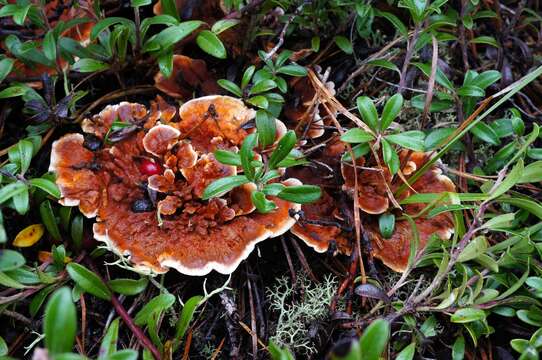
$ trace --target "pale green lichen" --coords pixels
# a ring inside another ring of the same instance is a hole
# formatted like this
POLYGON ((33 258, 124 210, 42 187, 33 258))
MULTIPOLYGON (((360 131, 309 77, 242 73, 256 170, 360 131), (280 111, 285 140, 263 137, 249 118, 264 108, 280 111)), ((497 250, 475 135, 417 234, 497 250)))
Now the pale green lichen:
POLYGON ((297 278, 296 283, 292 284, 289 278, 285 276, 278 279, 276 284, 272 287, 267 289, 267 296, 270 305, 270 309, 279 315, 274 327, 274 334, 270 339, 276 344, 287 347, 294 353, 306 356, 313 354, 317 351, 316 347, 309 335, 309 329, 313 324, 324 321, 329 315, 329 305, 336 291, 338 282, 332 275, 327 275, 320 284, 312 282, 307 276, 301 274, 297 278), (297 300, 295 291, 302 289, 302 296, 297 300))

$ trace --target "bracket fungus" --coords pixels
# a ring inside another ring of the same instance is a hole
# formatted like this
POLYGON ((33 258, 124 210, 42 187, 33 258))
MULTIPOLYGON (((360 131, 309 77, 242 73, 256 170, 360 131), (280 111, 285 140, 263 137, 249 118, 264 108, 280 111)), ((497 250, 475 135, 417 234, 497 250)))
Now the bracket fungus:
MULTIPOLYGON (((235 149, 254 128, 246 127, 256 114, 239 100, 223 96, 209 96, 189 101, 181 106, 178 117, 172 116, 167 107, 153 103, 149 111, 144 105, 126 102, 106 107, 101 113, 83 122, 84 134, 67 134, 53 144, 50 170, 56 173, 62 204, 79 207, 86 217, 96 217, 93 236, 124 258, 128 258, 135 270, 147 273, 164 273, 171 267, 186 275, 204 275, 213 270, 226 274, 234 271, 241 261, 247 257, 258 242, 282 234, 292 227, 297 220, 289 214, 299 211, 301 205, 272 197, 277 207, 274 211, 264 214, 256 212, 250 200, 254 187, 248 183, 222 196, 206 200, 202 199, 203 188, 212 180, 237 173, 241 169, 219 163, 211 153, 217 149, 235 149), (165 117, 161 108, 168 110, 165 117)), ((286 186, 301 185, 299 180, 292 178, 281 181, 286 186)), ((279 130, 283 128, 276 119, 279 130)))
MULTIPOLYGON (((408 264, 411 242, 414 237, 413 230, 408 220, 400 218, 395 222, 394 230, 390 237, 386 238, 381 234, 377 216, 386 212, 402 212, 398 209, 390 209, 390 203, 386 190, 388 186, 392 192, 404 183, 399 176, 392 177, 387 168, 381 168, 368 162, 366 158, 357 158, 356 165, 358 187, 356 195, 354 172, 354 166, 339 160, 344 150, 337 146, 337 151, 326 150, 318 159, 335 171, 339 162, 344 182, 342 188, 350 197, 357 196, 360 210, 364 213, 361 220, 366 234, 372 245, 372 254, 390 268, 399 272, 404 271, 408 264)), ((325 194, 318 203, 303 205, 302 210, 309 221, 305 224, 299 223, 292 228, 292 233, 320 252, 326 251, 332 244, 336 244, 339 251, 345 253, 351 249, 347 246, 341 246, 344 233, 339 226, 332 224, 338 219, 337 209, 344 208, 338 198, 325 194)), ((426 204, 408 204, 402 209, 403 213, 413 217, 419 236, 419 249, 423 249, 431 237, 435 235, 443 240, 449 239, 453 232, 453 222, 450 213, 442 213, 430 218, 425 215, 417 216, 424 208, 426 204)), ((455 192, 455 186, 451 180, 443 174, 437 166, 433 166, 416 181, 400 196, 403 199, 415 193, 432 193, 455 192)), ((403 177, 407 180, 430 159, 430 154, 403 150, 399 155, 403 177)), ((305 183, 326 185, 313 173, 303 174, 294 169, 293 174, 305 183)), ((303 168, 304 172, 310 171, 303 168)))

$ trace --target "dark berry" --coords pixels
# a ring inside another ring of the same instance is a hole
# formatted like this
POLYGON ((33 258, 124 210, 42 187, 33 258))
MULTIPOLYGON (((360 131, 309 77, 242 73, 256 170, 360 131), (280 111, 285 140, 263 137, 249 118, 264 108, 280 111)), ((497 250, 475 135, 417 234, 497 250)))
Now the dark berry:
POLYGON ((147 199, 139 199, 135 201, 134 201, 131 208, 133 212, 137 213, 153 211, 153 205, 151 201, 147 199))
POLYGON ((95 151, 99 150, 102 146, 102 142, 101 139, 96 136, 92 134, 86 134, 85 133, 83 146, 87 149, 91 151, 95 151))

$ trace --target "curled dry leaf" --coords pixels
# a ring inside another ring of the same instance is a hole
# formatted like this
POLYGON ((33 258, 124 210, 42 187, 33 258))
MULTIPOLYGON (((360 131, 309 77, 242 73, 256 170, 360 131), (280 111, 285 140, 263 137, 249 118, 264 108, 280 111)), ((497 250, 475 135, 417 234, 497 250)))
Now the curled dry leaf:
MULTIPOLYGON (((254 184, 246 184, 220 197, 205 201, 201 197, 204 187, 215 178, 237 174, 238 168, 219 164, 211 153, 217 149, 233 149, 241 144, 243 140, 253 129, 244 129, 245 124, 253 119, 254 113, 239 100, 221 96, 209 96, 188 101, 179 110, 180 122, 163 123, 161 111, 155 103, 148 110, 141 104, 125 103, 106 107, 101 113, 83 122, 83 130, 102 140, 102 146, 91 149, 85 148, 85 134, 69 134, 56 141, 53 146, 50 170, 57 174, 57 183, 62 194, 61 203, 73 206, 78 205, 86 217, 96 217, 94 236, 120 255, 128 258, 136 270, 147 273, 162 273, 172 267, 187 275, 204 275, 213 270, 223 273, 232 273, 240 262, 248 256, 258 242, 285 233, 295 222, 289 211, 298 211, 301 206, 273 197, 277 207, 275 211, 265 214, 256 213, 249 197, 255 189, 254 184), (138 130, 117 142, 109 143, 104 141, 114 121, 118 121, 137 126, 138 130), (159 165, 164 173, 148 175, 139 162, 151 160, 159 165), (149 193, 156 195, 154 200, 149 193)), ((285 186, 301 185, 299 180, 291 178, 282 182, 285 186)))

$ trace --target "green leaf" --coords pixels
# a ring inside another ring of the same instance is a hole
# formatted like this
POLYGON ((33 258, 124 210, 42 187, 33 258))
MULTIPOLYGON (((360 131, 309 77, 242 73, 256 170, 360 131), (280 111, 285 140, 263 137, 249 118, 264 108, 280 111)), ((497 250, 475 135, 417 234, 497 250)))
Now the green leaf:
POLYGON ((16 97, 26 94, 29 90, 29 89, 26 85, 22 85, 16 84, 18 85, 13 85, 1 91, 0 92, 0 99, 16 97))
POLYGON ((0 83, 8 76, 12 69, 14 63, 14 59, 5 58, 1 60, 0 61, 0 83))
POLYGON ((251 163, 254 159, 254 155, 253 150, 258 144, 258 133, 254 133, 249 135, 244 139, 240 152, 239 152, 244 173, 245 177, 252 181, 255 175, 255 171, 251 163))
POLYGON ((484 310, 473 308, 463 308, 455 311, 455 312, 451 317, 451 321, 454 323, 466 323, 483 320, 487 317, 484 310))
POLYGON ((236 19, 223 19, 214 23, 211 28, 211 31, 217 35, 240 23, 240 20, 236 19))
POLYGON ((217 58, 221 59, 225 59, 227 56, 226 47, 225 49, 224 45, 217 35, 211 31, 207 30, 203 30, 197 35, 196 42, 201 49, 207 53, 217 58))
POLYGON ((470 40, 470 43, 475 44, 482 44, 489 45, 494 47, 499 48, 499 47, 498 43, 494 37, 488 36, 480 36, 470 40))
POLYGON ((231 151, 225 150, 215 150, 214 155, 216 160, 223 164, 237 166, 241 167, 242 165, 240 157, 238 153, 235 153, 231 151))
POLYGON ((39 208, 40 212, 41 219, 47 230, 52 237, 56 240, 60 240, 61 236, 60 231, 57 224, 55 215, 52 208, 51 204, 49 200, 46 200, 41 203, 39 208))
POLYGON ((0 356, 6 356, 8 354, 8 350, 9 350, 7 345, 4 339, 0 336, 0 356))
POLYGON ((75 71, 81 72, 83 73, 96 72, 105 70, 109 68, 109 64, 105 63, 101 61, 90 58, 82 58, 84 59, 80 59, 75 63, 73 64, 72 69, 75 71))
POLYGON ((416 343, 413 342, 407 346, 399 353, 395 359, 396 360, 412 360, 414 357, 416 350, 416 343))
POLYGON ((9 148, 8 153, 9 158, 11 162, 17 164, 19 167, 20 173, 24 175, 28 169, 30 165, 32 159, 33 153, 33 143, 29 140, 23 139, 13 146, 9 148))
POLYGON ((203 22, 195 20, 180 23, 179 25, 169 26, 153 37, 148 40, 143 47, 144 51, 149 51, 153 49, 157 46, 162 49, 168 49, 175 44, 183 39, 189 35, 201 26, 203 22))
POLYGON ((412 130, 414 131, 408 131, 396 134, 387 135, 383 138, 393 143, 401 146, 404 148, 410 149, 416 151, 425 151, 425 134, 420 131, 412 130))
POLYGON ((404 24, 398 17, 391 13, 378 10, 375 10, 375 15, 378 16, 383 17, 392 23, 392 24, 395 28, 402 36, 406 38, 408 36, 408 32, 407 28, 404 24))
POLYGON ((277 72, 283 74, 291 76, 300 77, 307 76, 308 72, 306 68, 302 66, 294 64, 290 64, 290 65, 283 66, 278 69, 277 72))
POLYGON ((52 181, 48 179, 44 178, 33 178, 35 179, 30 179, 29 181, 32 186, 44 191, 50 195, 57 199, 59 199, 61 195, 59 189, 56 184, 52 181))
POLYGON ((79 264, 75 263, 69 263, 66 268, 69 275, 75 283, 85 291, 101 299, 106 300, 111 300, 111 292, 104 283, 95 273, 83 266, 79 264))
POLYGON ((521 177, 518 181, 517 183, 521 184, 522 183, 534 183, 541 182, 542 180, 542 161, 536 161, 524 167, 524 169, 521 177))
POLYGON ((109 288, 113 291, 120 294, 130 296, 136 295, 144 291, 148 284, 148 280, 146 277, 142 277, 138 280, 132 279, 114 279, 109 281, 108 284, 109 288))
POLYGON ((98 360, 108 360, 110 355, 117 351, 117 345, 119 329, 119 318, 117 318, 111 322, 103 339, 100 346, 98 356, 98 360))
POLYGON ((485 96, 485 91, 481 88, 477 86, 473 85, 465 85, 463 86, 457 90, 458 95, 466 97, 481 97, 485 96))
POLYGON ((514 213, 505 213, 507 214, 503 214, 495 216, 490 219, 484 223, 480 226, 480 229, 485 229, 496 230, 500 228, 507 227, 511 226, 516 214, 514 213))
POLYGON ((334 41, 337 46, 344 52, 347 54, 353 54, 353 48, 351 43, 349 39, 344 36, 339 35, 334 37, 334 41))
POLYGON ((83 235, 83 230, 84 220, 82 216, 80 215, 76 215, 72 221, 70 230, 70 234, 76 248, 80 249, 82 245, 83 235))
POLYGON ((26 263, 24 256, 17 251, 12 250, 8 249, 0 249, 0 272, 3 272, 13 270, 21 267, 26 263))
POLYGON ((27 213, 29 209, 29 194, 28 189, 26 186, 25 189, 19 193, 13 196, 12 200, 14 208, 19 214, 23 215, 27 213))
POLYGON ((395 226, 395 215, 390 213, 388 213, 380 215, 379 220, 379 229, 381 234, 384 239, 388 239, 391 238, 394 232, 395 226))
POLYGON ((225 79, 219 79, 217 82, 219 86, 239 97, 242 97, 242 91, 237 84, 225 79))
POLYGON ((146 6, 152 4, 152 0, 131 0, 131 6, 133 7, 137 7, 146 6))
POLYGON ((276 209, 277 208, 276 204, 272 201, 266 199, 266 195, 262 192, 258 191, 254 191, 253 193, 252 191, 251 198, 252 202, 256 208, 260 213, 268 213, 276 209))
POLYGON ((176 5, 176 1, 174 0, 161 0, 162 12, 162 13, 173 17, 179 21, 180 21, 180 17, 176 5))
POLYGON ((71 351, 73 347, 77 329, 77 322, 76 309, 72 300, 70 288, 62 287, 55 291, 49 300, 45 309, 43 325, 44 339, 46 347, 50 355, 54 355, 71 351))
POLYGON ((399 69, 395 64, 390 61, 383 59, 375 59, 377 60, 368 61, 366 65, 380 67, 400 73, 399 69))
POLYGON ((378 130, 378 114, 373 102, 368 96, 357 97, 356 101, 358 110, 360 112, 363 122, 367 125, 374 131, 378 130))
POLYGON ((234 188, 250 182, 245 175, 237 175, 219 179, 215 181, 208 185, 203 194, 202 199, 205 200, 216 197, 219 197, 228 192, 234 188))
POLYGON ((365 330, 360 338, 361 354, 361 358, 364 360, 378 360, 385 349, 390 335, 390 325, 385 319, 377 319, 370 324, 365 330))
POLYGON ((271 356, 272 360, 295 360, 294 356, 290 352, 287 347, 282 348, 276 344, 271 340, 270 339, 268 347, 268 350, 271 356))
POLYGON ((119 23, 124 25, 128 27, 131 27, 135 29, 135 25, 131 20, 121 17, 107 17, 93 25, 90 36, 90 40, 92 41, 96 40, 101 33, 105 30, 111 26, 119 23))
POLYGON ((393 148, 388 141, 384 137, 381 140, 382 147, 383 159, 385 163, 388 167, 392 175, 394 175, 398 172, 400 165, 400 160, 397 154, 393 148))
POLYGON ((476 258, 480 255, 484 254, 489 246, 487 241, 484 236, 478 236, 469 242, 465 247, 458 257, 458 262, 465 262, 476 258))
POLYGON ((253 65, 251 65, 245 70, 242 77, 241 86, 242 89, 245 89, 247 85, 248 85, 254 74, 255 70, 255 66, 253 65))
POLYGON ((301 204, 310 203, 316 201, 320 198, 321 194, 321 190, 318 186, 312 185, 301 185, 297 186, 287 186, 279 193, 277 195, 278 198, 288 201, 301 204))
POLYGON ((198 295, 199 296, 194 296, 187 300, 183 307, 181 312, 180 317, 176 325, 175 338, 176 342, 180 342, 184 337, 197 308, 203 299, 203 297, 198 295))
POLYGON ((499 137, 496 133, 491 127, 486 124, 482 122, 479 123, 471 129, 471 131, 475 136, 483 141, 492 145, 500 145, 500 141, 499 137))
POLYGON ((116 352, 110 355, 107 359, 108 360, 137 360, 138 358, 138 353, 136 350, 130 349, 125 349, 116 352))
POLYGON ((496 188, 491 190, 489 194, 489 199, 494 199, 502 195, 515 186, 520 179, 522 175, 524 167, 523 159, 520 159, 514 167, 506 177, 496 188))
POLYGON ((482 89, 485 89, 497 81, 501 79, 501 77, 502 77, 500 72, 496 70, 487 70, 489 71, 485 71, 474 78, 471 83, 476 86, 482 89))
POLYGON ((16 182, 10 183, 0 188, 0 204, 5 202, 15 196, 25 191, 27 191, 27 185, 19 181, 16 182))
POLYGON ((463 336, 462 335, 457 338, 456 339, 452 347, 452 360, 462 360, 464 359, 465 345, 465 341, 463 336))
POLYGON ((359 128, 352 128, 354 129, 350 129, 345 133, 341 136, 341 141, 349 143, 366 143, 370 141, 374 140, 374 136, 366 131, 359 128))
POLYGON ((272 184, 267 184, 263 187, 262 191, 265 195, 272 196, 276 196, 282 191, 286 188, 286 186, 280 183, 270 183, 272 184))
POLYGON ((253 85, 249 92, 249 95, 253 95, 262 93, 273 89, 277 87, 277 84, 272 80, 261 80, 253 85))
MULTIPOLYGON (((453 84, 446 76, 439 67, 437 67, 436 74, 436 82, 447 89, 455 93, 455 89, 453 84)), ((431 73, 431 64, 414 62, 413 65, 414 65, 420 69, 427 77, 430 77, 431 73)))
POLYGON ((8 288, 18 289, 22 289, 26 288, 26 286, 15 280, 8 275, 2 272, 0 272, 0 285, 1 285, 8 288))
POLYGON ((269 102, 267 98, 265 96, 261 95, 256 95, 258 96, 254 96, 247 99, 246 102, 254 106, 258 107, 262 109, 267 109, 269 106, 269 102))
POLYGON ((383 109, 381 116, 381 123, 380 130, 383 131, 387 129, 399 114, 402 108, 403 104, 403 98, 401 94, 395 94, 387 101, 383 109))
POLYGON ((141 326, 147 324, 154 314, 158 312, 161 312, 171 307, 175 302, 175 296, 171 294, 167 293, 168 294, 162 294, 155 297, 145 304, 141 309, 136 315, 134 319, 135 324, 141 326))
POLYGON ((258 110, 256 113, 256 125, 258 133, 258 139, 262 148, 265 148, 270 145, 274 143, 276 135, 276 122, 274 118, 269 115, 266 111, 262 110, 258 110))
POLYGON ((293 130, 289 130, 279 141, 275 149, 271 155, 268 162, 268 167, 271 169, 275 169, 279 163, 289 155, 291 151, 296 145, 297 139, 295 132, 293 130))
POLYGON ((49 60, 54 61, 56 58, 56 41, 55 36, 53 30, 49 30, 46 34, 42 43, 42 46, 44 54, 49 60))

